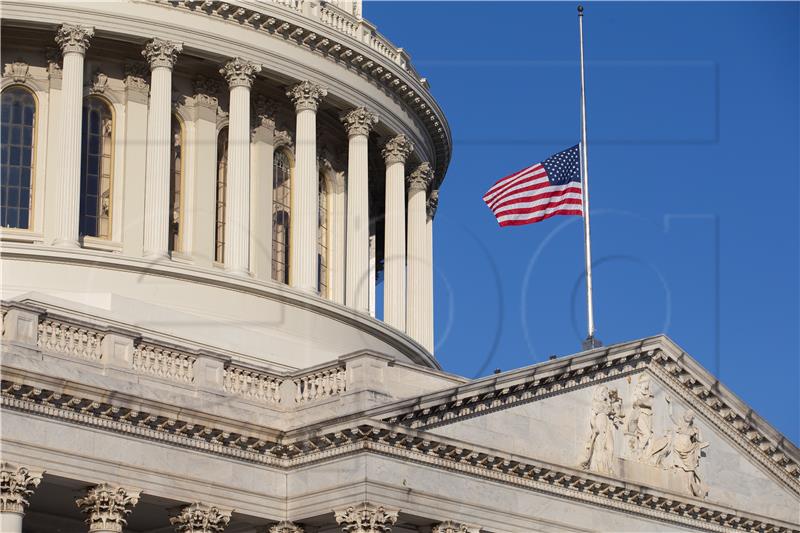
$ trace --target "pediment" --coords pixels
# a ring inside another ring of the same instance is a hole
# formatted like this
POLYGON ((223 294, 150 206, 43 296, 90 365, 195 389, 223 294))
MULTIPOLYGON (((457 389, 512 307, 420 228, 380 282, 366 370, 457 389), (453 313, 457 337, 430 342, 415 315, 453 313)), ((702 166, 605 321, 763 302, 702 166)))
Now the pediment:
POLYGON ((798 479, 798 450, 665 337, 657 337, 645 346, 583 354, 557 364, 546 364, 524 370, 507 382, 500 378, 468 391, 454 391, 418 401, 414 409, 383 419, 459 441, 489 447, 507 453, 603 475, 617 480, 768 517, 800 525, 800 483, 798 479))

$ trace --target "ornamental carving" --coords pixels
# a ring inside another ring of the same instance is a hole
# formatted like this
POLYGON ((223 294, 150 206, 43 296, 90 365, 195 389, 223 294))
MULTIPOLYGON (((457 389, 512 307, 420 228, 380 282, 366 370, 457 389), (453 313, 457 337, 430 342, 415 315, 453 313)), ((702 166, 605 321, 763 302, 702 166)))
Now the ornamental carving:
POLYGON ((29 73, 29 66, 27 63, 20 61, 14 61, 16 62, 4 64, 4 77, 10 77, 15 82, 20 83, 24 82, 31 77, 29 73))
POLYGON ((480 528, 450 521, 448 521, 435 525, 431 529, 431 533, 480 533, 480 528))
POLYGON ((439 189, 432 190, 427 201, 426 210, 427 218, 431 220, 435 219, 436 212, 438 208, 439 198, 439 189))
POLYGON ((377 506, 367 503, 362 503, 342 510, 334 511, 337 524, 341 526, 343 533, 381 533, 390 532, 393 525, 397 522, 399 512, 388 510, 382 506, 377 506))
POLYGON ((182 51, 182 43, 169 41, 158 38, 154 38, 146 44, 145 49, 141 52, 149 64, 151 69, 162 67, 172 69, 177 59, 177 55, 182 51))
POLYGON ((387 141, 382 150, 382 155, 387 166, 393 163, 405 163, 407 158, 414 149, 413 143, 403 134, 400 134, 387 141))
POLYGON ((288 147, 293 152, 293 140, 292 136, 290 132, 285 130, 278 130, 274 132, 273 141, 273 145, 276 149, 283 146, 288 147))
POLYGON ((269 528, 269 533, 304 533, 303 528, 297 525, 290 521, 283 521, 269 528))
POLYGON ((378 122, 378 116, 364 107, 359 107, 341 115, 341 120, 349 136, 364 135, 368 135, 372 129, 378 122))
POLYGON ((55 41, 61 49, 62 53, 76 53, 85 54, 90 44, 90 39, 94 34, 94 28, 70 24, 63 24, 58 29, 55 37, 55 41))
POLYGON ((286 95, 292 102, 297 112, 305 110, 311 110, 316 111, 321 101, 327 94, 327 88, 309 81, 305 81, 293 86, 287 90, 286 95))
POLYGON ((261 65, 237 57, 227 62, 224 67, 218 71, 227 81, 230 88, 239 87, 245 87, 250 88, 257 73, 261 71, 261 65))
POLYGON ((216 108, 218 104, 218 100, 217 96, 220 90, 220 83, 218 79, 206 77, 206 76, 199 75, 193 80, 194 98, 195 103, 209 107, 216 108))
POLYGON ((262 94, 257 94, 253 100, 253 110, 255 127, 263 126, 274 130, 277 111, 277 103, 262 94))
POLYGON ((434 177, 433 170, 428 162, 423 162, 407 177, 407 181, 409 189, 414 190, 427 190, 434 177))
POLYGON ((104 93, 108 85, 108 76, 104 73, 98 70, 93 74, 90 88, 90 92, 95 94, 99 93, 100 94, 104 93))
POLYGON ((87 497, 76 500, 76 503, 83 513, 88 515, 86 522, 89 526, 89 532, 99 531, 121 533, 123 528, 126 524, 125 516, 131 513, 132 509, 139 500, 140 491, 128 491, 123 488, 103 483, 87 490, 87 497))
POLYGON ((23 466, 16 466, 4 461, 0 466, 0 513, 12 513, 23 514, 29 503, 28 499, 32 494, 34 489, 40 484, 42 478, 43 472, 39 471, 32 471, 23 466))
POLYGON ((589 426, 589 431, 579 463, 580 468, 591 470, 608 475, 613 475, 614 430, 622 423, 622 402, 616 389, 609 389, 606 385, 594 388, 589 426))
POLYGON ((62 64, 61 66, 62 58, 61 49, 57 47, 45 47, 45 56, 48 67, 48 76, 50 80, 62 78, 62 64))
POLYGON ((624 428, 624 432, 626 436, 631 457, 636 460, 641 461, 649 460, 653 439, 653 394, 651 388, 651 381, 649 375, 645 373, 640 373, 630 399, 631 408, 626 417, 624 428))
POLYGON ((232 511, 220 509, 214 506, 199 502, 194 502, 192 504, 182 507, 177 515, 170 518, 170 523, 174 526, 176 533, 219 533, 223 531, 230 521, 232 511))
POLYGON ((143 92, 148 90, 148 83, 147 78, 150 72, 147 64, 141 61, 126 61, 124 65, 124 81, 126 88, 143 92))

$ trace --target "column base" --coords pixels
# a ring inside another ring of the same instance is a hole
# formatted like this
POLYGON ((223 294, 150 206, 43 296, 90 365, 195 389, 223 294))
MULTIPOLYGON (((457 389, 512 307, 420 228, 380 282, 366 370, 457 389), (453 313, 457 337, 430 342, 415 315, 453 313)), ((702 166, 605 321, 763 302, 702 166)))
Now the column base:
POLYGON ((231 269, 226 269, 226 273, 231 274, 236 276, 245 277, 249 278, 252 277, 251 273, 249 270, 241 269, 237 269, 229 268, 231 269))
POLYGON ((171 259, 169 253, 165 252, 159 252, 145 251, 143 257, 147 260, 155 262, 156 261, 167 261, 171 259))
POLYGON ((65 238, 58 238, 53 241, 52 245, 57 247, 66 248, 81 248, 80 243, 76 240, 65 238))

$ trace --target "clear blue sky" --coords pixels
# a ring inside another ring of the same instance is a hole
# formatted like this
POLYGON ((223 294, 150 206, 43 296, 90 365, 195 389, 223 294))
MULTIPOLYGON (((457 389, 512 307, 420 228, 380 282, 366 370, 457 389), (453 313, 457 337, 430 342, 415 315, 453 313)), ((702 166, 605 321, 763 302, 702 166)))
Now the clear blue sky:
MULTIPOLYGON (((800 329, 798 269, 799 133, 798 82, 800 10, 797 3, 589 3, 586 8, 589 151, 597 329, 606 345, 664 332, 795 443, 800 442, 800 329)), ((481 2, 367 2, 363 12, 391 41, 407 50, 448 117, 453 132, 454 154, 441 195, 435 230, 437 356, 445 369, 467 376, 482 375, 577 352, 585 331, 581 218, 560 216, 534 225, 500 229, 480 197, 496 179, 577 143, 579 135, 577 22, 575 3, 481 2)))

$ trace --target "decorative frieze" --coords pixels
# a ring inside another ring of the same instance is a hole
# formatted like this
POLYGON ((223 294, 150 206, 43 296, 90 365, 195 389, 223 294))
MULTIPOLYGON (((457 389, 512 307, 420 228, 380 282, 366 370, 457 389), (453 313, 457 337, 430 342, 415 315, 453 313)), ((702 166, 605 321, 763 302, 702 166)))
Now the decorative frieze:
POLYGON ((349 137, 360 135, 368 135, 373 128, 378 122, 378 116, 374 113, 362 106, 342 114, 340 118, 347 132, 349 137))
POLYGON ((138 372, 181 383, 192 383, 194 379, 193 367, 196 357, 157 345, 146 343, 141 343, 134 349, 132 359, 132 368, 138 372))
POLYGON ((282 521, 277 524, 270 527, 268 531, 271 533, 304 533, 304 529, 298 525, 290 521, 282 521))
POLYGON ((89 532, 109 532, 120 533, 127 522, 125 517, 132 512, 139 499, 140 491, 130 490, 117 486, 103 483, 88 489, 86 497, 76 500, 76 504, 87 517, 86 522, 89 526, 89 532))
POLYGON ((182 52, 183 43, 173 42, 158 38, 154 38, 145 45, 145 49, 142 51, 142 55, 147 61, 152 69, 164 67, 172 70, 177 59, 178 54, 182 52))
POLYGON ((304 110, 311 110, 316 111, 321 101, 327 94, 327 88, 310 81, 303 81, 288 89, 286 93, 287 97, 291 100, 297 112, 304 110))
POLYGON ((64 354, 90 360, 99 360, 101 356, 101 345, 104 335, 103 333, 83 327, 66 323, 53 319, 44 318, 38 325, 37 345, 43 351, 64 354))
POLYGON ((434 176, 430 163, 426 162, 422 162, 407 178, 408 187, 412 190, 427 190, 433 180, 434 176))
POLYGON ((341 367, 321 370, 308 375, 298 377, 293 380, 295 387, 295 402, 299 404, 305 403, 341 394, 345 392, 347 379, 346 374, 346 369, 341 367))
POLYGON ((414 151, 414 145, 405 134, 400 134, 387 141, 382 150, 382 155, 387 166, 393 163, 405 163, 408 157, 414 151))
POLYGON ((237 57, 226 63, 219 71, 221 75, 225 78, 228 83, 230 88, 237 87, 245 87, 250 88, 256 75, 263 68, 259 64, 249 61, 237 57))
POLYGON ((83 54, 84 55, 90 44, 90 39, 94 34, 94 28, 70 24, 62 24, 58 29, 55 37, 55 41, 59 46, 64 54, 73 52, 83 54))
POLYGON ((195 502, 189 505, 184 506, 180 509, 177 515, 170 518, 170 522, 174 527, 176 533, 221 533, 229 523, 232 512, 231 510, 226 510, 207 504, 199 502, 195 502))
POLYGON ((29 72, 30 67, 27 62, 19 61, 15 61, 11 63, 6 63, 4 66, 3 77, 11 78, 15 83, 23 83, 32 77, 29 72))
POLYGON ((579 462, 579 467, 608 475, 614 475, 613 461, 614 445, 614 433, 622 422, 622 402, 616 389, 610 389, 604 385, 594 388, 589 421, 589 434, 585 442, 579 462))
POLYGON ((343 533, 383 533, 391 531, 398 518, 399 511, 386 509, 385 507, 362 502, 361 504, 350 506, 346 508, 334 511, 335 519, 337 523, 341 526, 343 533))
POLYGON ((43 475, 43 471, 33 471, 23 466, 14 465, 4 461, 0 466, 0 513, 10 513, 23 514, 29 504, 28 498, 33 494, 33 490, 40 484, 43 475))

